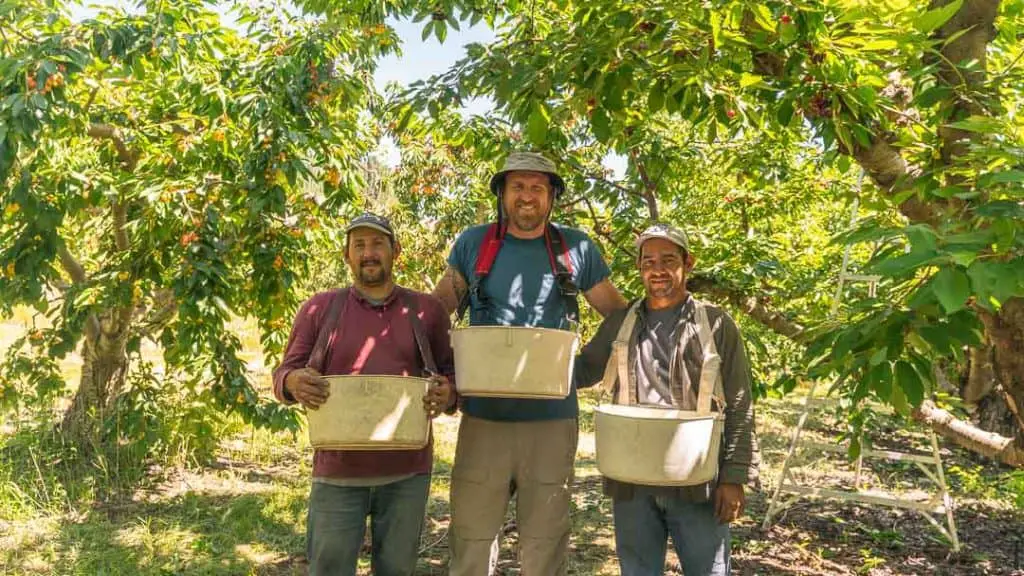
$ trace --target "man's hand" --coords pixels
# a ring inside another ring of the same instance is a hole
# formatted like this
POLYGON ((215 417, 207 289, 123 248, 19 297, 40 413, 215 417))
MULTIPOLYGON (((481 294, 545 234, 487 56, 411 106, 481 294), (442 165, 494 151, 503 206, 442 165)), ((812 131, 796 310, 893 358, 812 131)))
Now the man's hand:
POLYGON ((329 386, 325 379, 315 370, 310 367, 289 372, 284 382, 284 386, 294 399, 308 409, 315 410, 326 401, 329 395, 329 386))
POLYGON ((715 491, 714 498, 715 514, 720 524, 726 524, 739 518, 742 513, 745 503, 745 497, 743 485, 739 484, 722 483, 718 485, 715 491))
POLYGON ((433 419, 440 414, 450 408, 454 400, 454 395, 451 384, 445 376, 441 375, 434 375, 430 378, 434 383, 423 398, 424 407, 427 413, 429 418, 433 419))

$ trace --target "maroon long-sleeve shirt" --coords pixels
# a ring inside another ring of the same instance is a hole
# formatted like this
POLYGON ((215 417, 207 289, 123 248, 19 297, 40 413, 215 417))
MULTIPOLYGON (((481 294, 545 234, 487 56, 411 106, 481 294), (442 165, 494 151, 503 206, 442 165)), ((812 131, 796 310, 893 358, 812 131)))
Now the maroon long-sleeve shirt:
MULTIPOLYGON (((425 372, 420 358, 411 323, 402 295, 407 294, 413 298, 426 336, 429 340, 438 370, 454 384, 454 364, 449 332, 450 320, 440 301, 433 296, 397 286, 383 303, 376 305, 367 300, 354 289, 350 289, 343 310, 342 325, 326 365, 325 375, 371 374, 421 377, 425 372)), ((312 476, 323 478, 350 478, 396 476, 406 474, 430 473, 432 464, 432 434, 427 446, 421 450, 359 451, 315 450, 312 476)), ((305 368, 334 292, 324 292, 314 296, 302 305, 296 317, 282 363, 273 372, 274 393, 279 401, 290 404, 296 402, 284 388, 285 379, 292 370, 305 368)))

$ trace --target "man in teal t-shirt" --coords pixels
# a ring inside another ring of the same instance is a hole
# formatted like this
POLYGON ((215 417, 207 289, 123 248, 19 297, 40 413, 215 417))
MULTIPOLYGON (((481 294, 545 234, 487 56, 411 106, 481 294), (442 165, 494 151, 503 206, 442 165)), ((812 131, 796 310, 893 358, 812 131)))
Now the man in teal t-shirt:
MULTIPOLYGON (((497 559, 497 537, 512 493, 516 494, 521 572, 533 576, 566 574, 570 526, 569 499, 577 437, 578 406, 575 388, 563 400, 537 400, 502 398, 465 398, 451 486, 450 576, 489 576, 497 559)), ((487 240, 489 224, 470 228, 458 237, 448 258, 449 268, 434 292, 451 313, 467 298, 471 325, 508 325, 572 330, 569 319, 574 305, 552 267, 560 255, 549 252, 550 236, 559 235, 572 265, 563 267, 566 276, 603 317, 627 304, 608 278, 610 272, 595 243, 582 231, 560 226, 548 229, 552 206, 565 187, 552 162, 538 153, 513 153, 491 181, 491 191, 498 197, 505 233, 489 274, 480 280, 476 273, 477 257, 487 240)))

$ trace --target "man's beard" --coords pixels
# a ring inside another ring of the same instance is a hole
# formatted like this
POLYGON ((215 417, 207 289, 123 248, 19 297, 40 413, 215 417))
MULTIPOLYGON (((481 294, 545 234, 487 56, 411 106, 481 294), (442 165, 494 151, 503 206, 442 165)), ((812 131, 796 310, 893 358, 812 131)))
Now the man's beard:
POLYGON ((672 296, 678 291, 679 286, 674 283, 675 282, 669 281, 655 285, 653 281, 649 281, 645 288, 650 296, 658 298, 667 298, 672 296))
POLYGON ((516 207, 517 209, 512 211, 509 216, 512 223, 518 228, 524 231, 533 231, 545 223, 546 215, 538 210, 529 215, 523 215, 521 211, 516 207))
POLYGON ((361 263, 359 271, 359 278, 362 285, 367 286, 379 286, 384 284, 390 279, 390 271, 382 263, 375 261, 368 261, 361 263), (372 271, 366 267, 370 264, 376 265, 377 269, 372 271))

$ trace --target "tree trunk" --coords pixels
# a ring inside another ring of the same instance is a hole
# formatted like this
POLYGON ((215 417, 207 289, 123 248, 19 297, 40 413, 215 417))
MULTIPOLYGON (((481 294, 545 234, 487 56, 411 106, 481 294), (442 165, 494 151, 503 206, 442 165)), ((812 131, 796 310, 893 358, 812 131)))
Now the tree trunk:
POLYGON ((113 334, 102 328, 94 332, 87 332, 82 349, 83 363, 79 387, 75 394, 71 405, 65 413, 61 426, 62 436, 69 442, 82 447, 91 447, 99 444, 99 427, 123 387, 127 366, 126 341, 127 331, 118 331, 113 334))
POLYGON ((1007 301, 997 315, 981 310, 979 315, 985 327, 986 345, 973 353, 965 400, 977 404, 976 419, 981 428, 1015 439, 1018 446, 1024 447, 1024 299, 1015 298, 1007 301))

